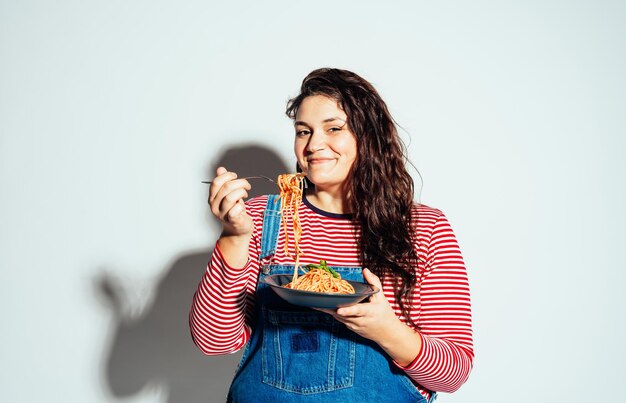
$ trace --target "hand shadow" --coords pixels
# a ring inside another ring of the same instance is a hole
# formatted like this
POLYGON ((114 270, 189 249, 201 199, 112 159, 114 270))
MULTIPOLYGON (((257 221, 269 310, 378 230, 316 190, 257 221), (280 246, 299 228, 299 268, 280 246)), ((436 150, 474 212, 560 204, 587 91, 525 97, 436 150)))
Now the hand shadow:
MULTIPOLYGON (((126 398, 139 393, 148 385, 155 385, 167 395, 166 401, 172 403, 213 402, 224 402, 241 353, 218 356, 205 356, 192 342, 189 329, 188 319, 192 298, 210 259, 211 250, 183 253, 167 270, 156 288, 154 300, 138 318, 131 317, 128 313, 131 309, 124 295, 124 286, 107 272, 100 273, 95 280, 98 295, 113 313, 112 335, 106 348, 103 378, 107 388, 115 398, 126 398)), ((213 178, 216 166, 223 166, 241 176, 264 175, 274 178, 281 173, 290 172, 277 154, 266 148, 254 145, 227 149, 208 175, 213 178)), ((276 184, 259 180, 249 193, 250 197, 277 192, 276 184)), ((215 238, 220 234, 216 228, 215 238)))

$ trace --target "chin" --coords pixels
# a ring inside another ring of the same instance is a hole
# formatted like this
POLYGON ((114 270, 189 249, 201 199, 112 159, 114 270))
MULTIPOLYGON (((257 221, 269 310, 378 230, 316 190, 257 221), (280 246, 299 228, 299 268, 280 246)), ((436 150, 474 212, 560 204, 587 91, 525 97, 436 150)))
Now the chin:
POLYGON ((311 177, 307 176, 310 182, 314 184, 317 189, 322 189, 327 188, 334 187, 344 182, 333 180, 329 180, 325 178, 321 178, 311 177))

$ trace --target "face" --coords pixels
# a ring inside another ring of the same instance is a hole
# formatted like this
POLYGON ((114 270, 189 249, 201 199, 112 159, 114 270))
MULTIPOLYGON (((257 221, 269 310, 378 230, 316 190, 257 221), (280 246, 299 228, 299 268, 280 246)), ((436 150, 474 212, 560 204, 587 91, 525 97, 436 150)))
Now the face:
POLYGON ((357 148, 356 137, 348 127, 346 115, 335 100, 321 95, 305 97, 298 109, 295 121, 295 130, 296 134, 294 148, 298 163, 311 182, 315 184, 317 190, 341 189, 347 178, 357 155, 357 148))

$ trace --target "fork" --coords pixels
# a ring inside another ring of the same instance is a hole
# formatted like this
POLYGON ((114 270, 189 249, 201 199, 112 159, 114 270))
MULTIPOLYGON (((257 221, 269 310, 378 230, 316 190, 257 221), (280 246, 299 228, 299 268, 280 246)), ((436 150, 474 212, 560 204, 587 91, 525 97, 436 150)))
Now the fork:
MULTIPOLYGON (((236 178, 239 179, 264 179, 275 183, 277 182, 273 179, 270 179, 272 178, 265 176, 262 175, 258 176, 246 176, 248 177, 236 178)), ((206 184, 210 184, 214 181, 202 181, 202 183, 206 184)))

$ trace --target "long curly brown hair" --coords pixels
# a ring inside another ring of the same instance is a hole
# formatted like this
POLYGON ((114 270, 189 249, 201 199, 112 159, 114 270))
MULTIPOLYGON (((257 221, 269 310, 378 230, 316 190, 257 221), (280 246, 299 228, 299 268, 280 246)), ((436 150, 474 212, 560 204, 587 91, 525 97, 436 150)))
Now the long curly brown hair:
POLYGON ((332 68, 322 68, 313 71, 303 80, 299 95, 288 101, 286 113, 291 119, 295 119, 299 107, 306 96, 323 95, 335 100, 348 116, 348 126, 357 138, 357 157, 351 169, 347 198, 353 213, 353 220, 362 229, 358 242, 361 263, 381 278, 392 278, 395 298, 403 315, 412 326, 417 327, 411 317, 412 293, 416 285, 415 269, 418 259, 414 246, 415 236, 411 214, 414 192, 414 183, 405 166, 407 160, 405 147, 398 134, 395 123, 385 103, 371 84, 356 74, 349 71, 332 68))

